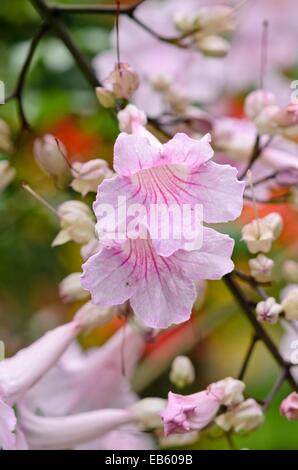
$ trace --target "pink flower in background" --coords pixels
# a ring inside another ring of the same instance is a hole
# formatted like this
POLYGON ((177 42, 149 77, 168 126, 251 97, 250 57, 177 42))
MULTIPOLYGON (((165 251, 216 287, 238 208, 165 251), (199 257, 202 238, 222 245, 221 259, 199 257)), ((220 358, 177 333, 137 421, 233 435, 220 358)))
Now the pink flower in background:
POLYGON ((129 324, 122 328, 100 348, 83 352, 77 343, 73 343, 64 354, 56 365, 32 388, 28 392, 18 407, 19 425, 23 431, 30 449, 104 449, 108 450, 117 449, 153 449, 153 443, 151 438, 138 431, 135 424, 135 417, 126 408, 137 401, 137 397, 130 389, 129 380, 144 348, 144 340, 129 324))
POLYGON ((98 253, 90 257, 83 267, 84 274, 81 279, 83 287, 90 291, 93 303, 103 306, 119 305, 129 300, 136 316, 142 320, 147 326, 155 328, 165 328, 174 323, 180 323, 189 319, 192 307, 196 297, 195 281, 203 279, 219 279, 234 268, 230 258, 233 250, 234 241, 226 235, 221 234, 210 228, 203 228, 203 244, 200 250, 188 252, 183 250, 179 250, 167 257, 160 256, 154 248, 153 243, 149 240, 128 240, 121 244, 116 242, 111 246, 102 248, 98 253))
POLYGON ((213 421, 219 409, 222 396, 222 392, 216 387, 211 386, 206 391, 184 396, 169 392, 168 399, 168 404, 166 410, 161 415, 164 425, 164 432, 166 436, 176 433, 183 433, 195 430, 200 430, 204 428, 213 421))
POLYGON ((296 392, 292 392, 282 403, 280 409, 281 414, 287 418, 289 420, 298 420, 298 395, 296 392))
MULTIPOLYGON (((296 65, 295 63, 298 34, 296 26, 298 17, 297 4, 296 0, 263 0, 253 2, 248 0, 238 9, 239 2, 235 2, 237 22, 235 31, 232 35, 230 53, 224 58, 210 58, 202 56, 199 51, 179 49, 160 41, 137 25, 129 18, 123 16, 120 21, 121 59, 130 63, 138 72, 141 78, 141 85, 134 97, 134 102, 150 116, 156 116, 168 111, 168 105, 158 87, 154 86, 155 80, 161 77, 167 80, 177 94, 185 97, 189 102, 207 104, 218 100, 228 93, 233 94, 258 86, 260 71, 261 38, 263 21, 267 20, 269 24, 268 69, 266 80, 267 86, 285 102, 289 100, 290 84, 283 71, 296 65)), ((180 36, 174 25, 174 19, 177 14, 189 13, 196 14, 200 7, 219 3, 231 6, 231 2, 215 0, 195 1, 170 0, 162 2, 155 0, 148 0, 137 8, 136 16, 160 35, 166 37, 180 36)), ((115 46, 113 52, 105 52, 98 55, 93 63, 99 79, 105 79, 116 62, 115 46)), ((114 31, 111 43, 116 44, 114 31)))
POLYGON ((81 329, 81 325, 78 322, 74 321, 59 327, 47 333, 41 338, 28 347, 20 351, 13 357, 0 362, 0 448, 7 450, 20 447, 25 447, 20 431, 17 426, 17 421, 14 412, 13 407, 36 382, 51 368, 74 339, 81 329))

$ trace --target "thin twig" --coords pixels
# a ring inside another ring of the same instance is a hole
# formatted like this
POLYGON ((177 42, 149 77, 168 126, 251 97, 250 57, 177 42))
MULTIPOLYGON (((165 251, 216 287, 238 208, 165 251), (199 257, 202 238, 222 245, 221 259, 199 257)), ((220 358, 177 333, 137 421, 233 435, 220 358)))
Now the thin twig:
MULTIPOLYGON (((51 5, 51 9, 53 13, 57 14, 58 13, 85 14, 115 14, 117 10, 117 6, 113 5, 72 5, 51 5)), ((142 4, 146 0, 141 0, 131 5, 121 5, 119 12, 121 14, 125 14, 132 13, 136 8, 142 4)))
POLYGON ((288 369, 283 369, 280 373, 272 389, 269 393, 266 399, 264 400, 263 405, 263 412, 267 411, 268 408, 275 397, 279 391, 285 380, 288 372, 288 369))
POLYGON ((256 334, 263 342, 277 363, 280 367, 287 370, 286 378, 289 383, 295 391, 298 391, 298 385, 295 380, 291 373, 290 369, 290 365, 285 361, 279 352, 277 347, 268 334, 257 320, 254 311, 251 306, 242 290, 234 279, 232 275, 228 273, 224 278, 226 285, 230 291, 233 296, 237 301, 253 327, 256 334))
POLYGON ((238 380, 242 380, 244 377, 246 372, 251 358, 255 348, 256 344, 259 339, 258 336, 254 335, 253 335, 251 340, 246 354, 243 362, 241 366, 240 371, 238 375, 238 380))

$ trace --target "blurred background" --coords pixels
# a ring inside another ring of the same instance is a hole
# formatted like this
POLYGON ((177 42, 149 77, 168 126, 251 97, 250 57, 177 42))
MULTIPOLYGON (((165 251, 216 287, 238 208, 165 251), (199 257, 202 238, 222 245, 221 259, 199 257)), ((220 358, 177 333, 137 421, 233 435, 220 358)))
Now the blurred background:
MULTIPOLYGON (((98 158, 106 159, 112 167, 113 144, 118 132, 117 123, 106 110, 100 108, 94 92, 81 74, 64 45, 50 31, 41 42, 34 57, 24 92, 24 104, 28 120, 35 133, 23 135, 14 152, 10 154, 0 151, 0 159, 9 158, 17 170, 17 176, 13 183, 0 194, 0 339, 6 344, 6 355, 10 355, 49 329, 69 319, 80 304, 64 305, 59 297, 58 284, 67 275, 81 270, 81 259, 78 246, 71 242, 60 247, 50 248, 59 228, 56 218, 26 193, 20 184, 27 182, 55 207, 64 200, 79 198, 71 189, 57 190, 52 180, 44 175, 36 165, 32 152, 33 137, 51 132, 66 145, 71 161, 98 158)), ((196 382, 184 393, 190 393, 226 376, 237 376, 251 337, 251 328, 221 281, 208 283, 204 301, 194 309, 192 320, 163 334, 147 345, 146 352, 134 378, 135 389, 142 396, 166 396, 171 386, 168 376, 171 360, 178 354, 188 354, 196 366, 196 382)), ((0 78, 6 85, 6 97, 13 91, 31 40, 41 21, 28 0, 1 0, 0 15, 0 78)), ((234 438, 238 448, 264 449, 298 449, 298 422, 291 423, 279 416, 278 407, 281 400, 289 391, 285 385, 270 407, 264 426, 249 436, 234 438)), ((65 20, 74 40, 90 61, 99 53, 110 49, 110 34, 115 22, 112 15, 67 15, 65 20)), ((298 260, 297 250, 298 230, 298 211, 286 204, 260 208, 261 212, 277 210, 284 216, 285 228, 282 236, 274 246, 272 256, 276 263, 276 285, 270 292, 277 297, 283 285, 280 268, 284 260, 289 258, 298 260)), ((260 344, 256 349, 246 377, 248 395, 263 399, 274 383, 278 371, 272 359, 260 344)), ((248 252, 244 244, 240 242, 240 226, 251 217, 251 208, 246 208, 241 221, 223 229, 236 239, 235 259, 238 268, 247 271, 248 252)), ((122 322, 117 318, 111 325, 96 330, 81 339, 85 347, 102 344, 122 322)), ((0 117, 10 125, 14 138, 18 137, 19 124, 16 103, 13 101, 0 106, 0 117)), ((230 116, 242 116, 243 97, 250 87, 228 94, 230 116)), ((204 436, 192 447, 199 449, 228 449, 227 440, 204 436)), ((283 71, 285 78, 298 78, 298 61, 294 57, 292 68, 283 71)), ((96 0, 57 1, 55 3, 101 4, 96 0)), ((282 8, 283 2, 276 0, 259 0, 255 3, 277 4, 282 8)), ((283 332, 278 326, 269 331, 278 340, 283 332)), ((270 32, 278 41, 280 32, 275 30, 270 32)), ((257 8, 255 21, 259 21, 257 8)), ((91 203, 92 195, 85 199, 91 203)))

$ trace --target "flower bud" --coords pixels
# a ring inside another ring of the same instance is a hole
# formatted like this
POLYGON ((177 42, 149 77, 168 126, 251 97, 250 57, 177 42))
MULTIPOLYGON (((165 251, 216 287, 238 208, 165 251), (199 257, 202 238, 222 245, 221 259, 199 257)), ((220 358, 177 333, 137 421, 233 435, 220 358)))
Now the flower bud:
POLYGON ((0 151, 2 151, 9 154, 13 152, 13 146, 11 138, 11 134, 10 129, 6 122, 1 119, 0 120, 0 151))
POLYGON ((14 168, 11 166, 9 161, 5 160, 1 160, 0 163, 0 192, 4 190, 11 182, 15 177, 16 172, 14 168))
POLYGON ((116 65, 114 69, 109 76, 104 85, 115 94, 116 98, 123 98, 128 100, 132 95, 138 88, 140 83, 138 75, 130 65, 126 63, 121 63, 116 65))
POLYGON ((283 276, 287 282, 292 283, 297 283, 298 285, 298 262, 291 260, 287 260, 289 261, 285 261, 282 267, 282 272, 283 276))
POLYGON ((274 261, 271 259, 260 253, 257 257, 248 261, 249 267, 250 267, 251 275, 257 282, 265 283, 266 282, 271 282, 272 280, 272 272, 274 265, 274 261))
POLYGON ((117 114, 120 130, 123 132, 132 133, 135 126, 145 126, 147 123, 147 119, 145 113, 137 108, 135 105, 129 104, 122 110, 117 114))
POLYGON ((259 252, 263 252, 266 253, 270 251, 272 244, 273 239, 274 241, 274 235, 272 231, 265 222, 261 219, 255 219, 250 223, 246 225, 242 228, 242 240, 246 242, 248 248, 251 253, 255 254, 259 252))
POLYGON ((280 409, 280 411, 281 415, 285 416, 288 420, 298 420, 298 395, 296 392, 292 392, 282 403, 280 409))
POLYGON ((259 302, 256 307, 257 318, 259 322, 266 322, 270 324, 274 324, 277 322, 279 315, 283 310, 283 307, 279 304, 276 301, 273 297, 269 297, 264 301, 259 302))
POLYGON ((166 400, 159 398, 145 398, 140 400, 129 407, 129 411, 139 420, 141 428, 144 430, 150 430, 162 427, 162 421, 160 415, 164 410, 166 408, 167 402, 166 400))
POLYGON ((283 220, 280 214, 276 212, 272 212, 262 218, 262 221, 269 227, 272 232, 274 236, 274 239, 277 239, 280 235, 282 231, 283 227, 283 220))
POLYGON ((68 182, 70 178, 70 168, 64 156, 66 156, 67 152, 65 147, 62 142, 55 138, 53 135, 47 134, 42 137, 35 140, 33 148, 35 160, 41 169, 43 171, 48 175, 54 178, 57 183, 62 186, 68 182))
POLYGON ((174 23, 177 30, 178 31, 183 34, 188 34, 192 33, 195 29, 195 25, 196 17, 192 15, 188 15, 184 13, 178 12, 174 15, 174 23))
POLYGON ((158 92, 165 92, 169 90, 172 82, 171 78, 167 76, 164 74, 159 74, 150 77, 150 83, 154 90, 158 92))
POLYGON ((193 383, 195 378, 195 372, 194 367, 192 363, 188 357, 184 356, 177 356, 172 363, 170 374, 170 381, 179 388, 183 388, 193 383))
POLYGON ((222 393, 221 404, 228 407, 237 405, 244 400, 243 393, 245 386, 244 382, 235 379, 230 377, 224 379, 214 383, 215 387, 221 390, 222 393))
POLYGON ((255 120, 260 113, 267 107, 275 104, 276 102, 275 95, 269 91, 262 89, 258 89, 248 94, 245 100, 244 107, 246 116, 252 120, 255 120))
POLYGON ((227 412, 218 416, 215 420, 216 424, 226 432, 233 431, 237 433, 243 433, 251 431, 257 428, 263 424, 264 420, 262 409, 254 399, 247 399, 238 405, 227 412))
POLYGON ((277 133, 278 133, 278 127, 274 119, 277 113, 279 112, 280 108, 276 105, 270 105, 266 107, 255 117, 254 122, 260 134, 266 134, 273 135, 277 133))
POLYGON ((291 104, 282 109, 274 115, 274 121, 276 125, 277 125, 280 133, 289 138, 294 137, 294 138, 298 136, 298 105, 291 104))
POLYGON ((105 108, 113 108, 115 105, 116 96, 115 96, 114 92, 103 87, 97 87, 96 90, 96 95, 100 104, 105 108))
POLYGON ((215 57, 219 58, 227 55, 230 49, 230 45, 228 41, 220 36, 216 35, 207 35, 209 36, 204 36, 196 38, 196 46, 205 56, 210 57, 215 57))
POLYGON ((177 91, 177 90, 172 89, 165 95, 165 99, 171 110, 174 114, 181 115, 185 114, 189 106, 189 100, 187 96, 183 93, 177 91))
POLYGON ((201 31, 205 34, 215 34, 232 31, 235 25, 235 19, 234 12, 233 8, 229 7, 225 5, 214 5, 200 8, 195 18, 195 27, 201 31))
POLYGON ((118 311, 117 307, 113 307, 103 308, 93 304, 90 300, 80 308, 76 313, 74 319, 79 322, 81 326, 85 329, 93 328, 104 325, 110 322, 117 313, 118 311))
POLYGON ((63 301, 63 302, 68 303, 83 299, 89 296, 87 291, 82 288, 80 280, 81 274, 80 272, 75 272, 70 274, 61 281, 59 285, 59 294, 63 301))
POLYGON ((291 289, 282 301, 282 307, 285 314, 286 319, 291 321, 293 320, 297 320, 298 318, 298 287, 293 287, 295 288, 291 289))
POLYGON ((63 203, 58 207, 58 213, 60 220, 60 224, 62 229, 52 243, 52 246, 58 246, 72 240, 79 244, 86 244, 95 238, 95 226, 92 213, 88 206, 80 201, 71 200, 63 203))
POLYGON ((97 192, 98 185, 105 179, 113 176, 113 172, 110 170, 106 161, 101 159, 94 159, 88 161, 84 163, 80 162, 74 162, 72 166, 72 174, 74 178, 71 183, 71 187, 78 192, 83 196, 84 196, 90 192, 97 192))

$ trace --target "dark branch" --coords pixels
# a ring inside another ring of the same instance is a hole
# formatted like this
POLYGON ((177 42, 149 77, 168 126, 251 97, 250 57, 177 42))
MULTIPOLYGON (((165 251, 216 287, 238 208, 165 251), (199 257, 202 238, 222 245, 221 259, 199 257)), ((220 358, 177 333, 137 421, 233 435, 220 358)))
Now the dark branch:
POLYGON ((257 342, 259 338, 255 335, 253 335, 246 354, 238 376, 238 380, 243 380, 251 358, 255 348, 257 342))
MULTIPOLYGON (((117 11, 117 6, 115 5, 62 5, 64 6, 58 5, 51 5, 49 8, 55 13, 59 13, 82 14, 115 14, 117 11)), ((119 11, 120 14, 127 14, 131 13, 141 4, 146 0, 141 0, 131 5, 121 5, 119 11)))

